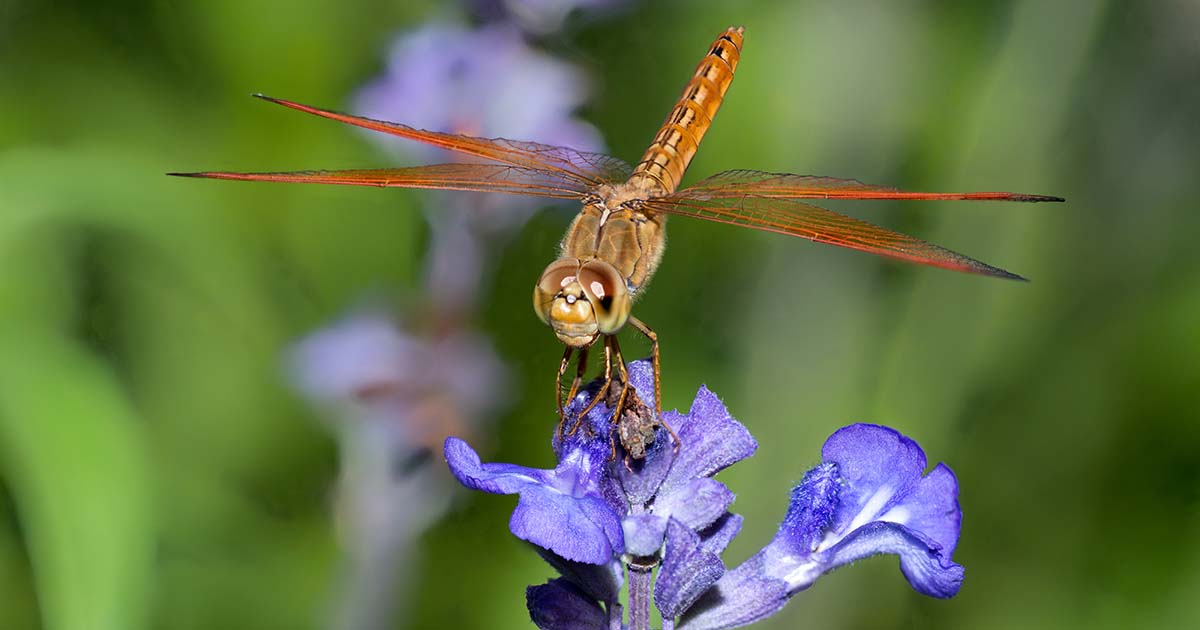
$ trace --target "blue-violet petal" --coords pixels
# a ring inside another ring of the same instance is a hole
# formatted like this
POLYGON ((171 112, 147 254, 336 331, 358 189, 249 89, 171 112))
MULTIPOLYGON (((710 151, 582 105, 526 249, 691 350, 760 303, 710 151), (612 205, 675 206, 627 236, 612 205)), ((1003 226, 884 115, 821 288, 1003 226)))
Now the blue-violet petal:
POLYGON ((700 537, 687 526, 672 517, 667 526, 665 555, 655 583, 654 592, 655 603, 664 619, 674 619, 685 611, 724 574, 725 568, 719 557, 705 549, 701 544, 700 537))

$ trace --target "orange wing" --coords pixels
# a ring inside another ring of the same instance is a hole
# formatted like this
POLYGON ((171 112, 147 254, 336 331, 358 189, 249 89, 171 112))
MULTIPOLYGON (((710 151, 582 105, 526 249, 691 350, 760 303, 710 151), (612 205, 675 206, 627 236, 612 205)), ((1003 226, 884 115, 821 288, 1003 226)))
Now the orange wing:
POLYGON ((1025 280, 1020 276, 927 242, 822 208, 794 200, 747 195, 706 198, 688 195, 693 189, 689 188, 674 195, 645 202, 642 207, 653 212, 691 217, 807 238, 812 241, 831 244, 907 261, 960 271, 1003 278, 1025 280))
POLYGON ((539 169, 501 165, 452 163, 404 168, 250 173, 224 172, 174 173, 170 175, 219 179, 370 186, 508 193, 564 199, 578 199, 590 190, 589 186, 573 180, 564 180, 559 174, 539 169))
POLYGON ((590 186, 606 183, 624 181, 630 175, 631 167, 620 159, 602 154, 578 151, 564 147, 503 139, 487 139, 418 129, 397 123, 381 121, 334 112, 255 93, 258 98, 307 113, 439 147, 445 149, 521 168, 538 170, 553 174, 563 181, 573 181, 590 186))
POLYGON ((880 199, 903 200, 988 200, 1034 202, 1063 202, 1064 198, 1049 196, 1002 192, 944 193, 908 192, 889 187, 867 184, 856 180, 747 170, 730 170, 713 175, 678 193, 678 195, 694 199, 738 198, 747 195, 769 198, 802 199, 880 199))

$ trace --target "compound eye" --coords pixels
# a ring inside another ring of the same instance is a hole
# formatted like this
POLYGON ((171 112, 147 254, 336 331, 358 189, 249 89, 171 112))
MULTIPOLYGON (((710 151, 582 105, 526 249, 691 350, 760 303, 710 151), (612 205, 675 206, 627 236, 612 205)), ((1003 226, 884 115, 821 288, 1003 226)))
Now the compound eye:
POLYGON ((589 261, 579 270, 578 279, 595 311, 601 332, 608 334, 614 333, 623 326, 628 317, 630 309, 629 297, 624 280, 612 265, 598 261, 589 261))
POLYGON ((576 281, 579 271, 579 263, 577 259, 563 258, 555 261, 548 266, 535 286, 533 298, 535 311, 543 321, 549 323, 549 312, 555 297, 561 290, 576 281))

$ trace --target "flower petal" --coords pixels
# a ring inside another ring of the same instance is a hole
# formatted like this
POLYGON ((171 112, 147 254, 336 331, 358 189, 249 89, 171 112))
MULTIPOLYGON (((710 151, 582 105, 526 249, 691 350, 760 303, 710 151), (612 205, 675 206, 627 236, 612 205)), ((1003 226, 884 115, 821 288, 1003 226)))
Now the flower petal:
POLYGON ((698 532, 701 538, 701 544, 708 552, 720 555, 740 531, 744 518, 734 513, 727 512, 712 524, 698 532))
POLYGON ((964 570, 962 566, 951 561, 948 554, 934 541, 902 525, 886 522, 874 522, 856 530, 832 548, 813 557, 822 566, 822 573, 854 561, 877 554, 896 554, 900 556, 901 570, 914 589, 923 594, 940 598, 948 598, 954 596, 961 586, 964 570))
POLYGON ((674 619, 685 611, 724 574, 725 568, 719 557, 704 548, 698 535, 684 524, 673 518, 667 524, 666 552, 655 583, 654 592, 655 603, 664 619, 674 619))
POLYGON ((567 580, 559 578, 542 585, 528 587, 526 593, 527 606, 532 621, 542 630, 605 630, 607 626, 607 615, 597 601, 589 597, 576 586, 567 580))
POLYGON ((655 431, 655 439, 646 449, 645 458, 625 462, 620 466, 615 467, 616 476, 621 488, 622 493, 630 504, 646 503, 655 495, 670 469, 675 457, 675 451, 671 438, 666 430, 660 428, 655 431))
POLYGON ((594 564, 605 564, 623 551, 620 520, 603 499, 595 497, 572 497, 543 486, 532 485, 524 490, 510 520, 510 531, 517 537, 550 550, 567 559, 594 564))
POLYGON ((478 454, 464 441, 455 437, 448 437, 443 446, 444 456, 451 471, 461 484, 469 488, 495 494, 511 494, 520 492, 529 486, 550 483, 551 471, 530 468, 512 464, 496 463, 482 464, 478 454))
POLYGON ((757 447, 757 443, 744 426, 731 417, 724 405, 712 392, 702 386, 697 394, 690 411, 686 416, 673 412, 664 412, 664 420, 676 430, 681 443, 680 451, 660 490, 663 494, 683 486, 693 479, 712 476, 719 471, 753 454, 757 447))
MULTIPOLYGON (((676 455, 675 446, 666 429, 660 428, 655 431, 655 439, 646 449, 646 456, 642 459, 631 461, 628 466, 617 466, 617 476, 630 503, 645 503, 655 494, 671 467, 676 455)), ((644 360, 630 362, 628 366, 630 381, 640 397, 648 405, 653 406, 654 386, 653 367, 651 362, 644 360)))
POLYGON ((838 430, 826 442, 822 451, 822 461, 835 463, 844 486, 839 496, 839 505, 832 529, 840 535, 874 520, 896 504, 920 480, 926 465, 925 455, 915 441, 888 427, 869 424, 854 424, 838 430))
POLYGON ((775 613, 787 603, 789 595, 786 582, 763 573, 760 553, 736 568, 726 572, 684 615, 677 626, 677 630, 717 630, 741 626, 761 620, 775 613))
POLYGON ((534 546, 541 557, 565 578, 580 588, 588 597, 602 602, 617 603, 623 583, 624 570, 620 562, 614 559, 606 564, 600 565, 571 561, 543 548, 534 546))
POLYGON ((596 456, 580 450, 572 451, 554 472, 501 463, 482 464, 476 452, 461 439, 452 437, 445 440, 444 451, 448 465, 455 476, 464 486, 493 493, 504 494, 520 493, 520 500, 510 519, 510 530, 515 536, 550 550, 570 560, 603 565, 624 551, 619 514, 610 503, 599 495, 598 477, 603 475, 603 466, 596 464, 596 456))
POLYGON ((951 470, 941 463, 926 477, 920 477, 926 459, 917 443, 891 429, 872 425, 853 425, 837 431, 826 443, 825 456, 831 460, 811 469, 793 491, 789 509, 774 540, 759 554, 763 573, 787 581, 789 595, 807 588, 821 575, 860 558, 883 553, 899 554, 902 570, 916 591, 936 597, 950 597, 958 591, 964 570, 950 559, 959 535, 961 515, 957 499, 957 483, 951 470))
POLYGON ((928 475, 920 480, 914 489, 880 517, 880 520, 898 523, 934 541, 941 547, 943 556, 949 558, 956 548, 961 528, 961 511, 958 501, 958 484, 954 473, 945 464, 939 463, 928 475))
POLYGON ((694 479, 670 492, 660 494, 652 508, 655 514, 676 519, 695 530, 702 529, 710 525, 724 514, 734 499, 733 493, 722 483, 710 478, 694 479))
POLYGON ((960 534, 961 520, 957 482, 953 472, 941 463, 924 478, 925 455, 916 442, 889 428, 872 425, 852 425, 836 432, 826 443, 825 456, 836 464, 842 484, 835 525, 818 546, 814 555, 822 573, 859 558, 880 553, 900 554, 902 570, 917 591, 936 597, 949 597, 957 593, 964 569, 950 560, 960 534))
POLYGON ((624 517, 622 524, 626 552, 636 556, 651 556, 658 552, 664 541, 667 525, 667 518, 651 513, 643 513, 624 517))

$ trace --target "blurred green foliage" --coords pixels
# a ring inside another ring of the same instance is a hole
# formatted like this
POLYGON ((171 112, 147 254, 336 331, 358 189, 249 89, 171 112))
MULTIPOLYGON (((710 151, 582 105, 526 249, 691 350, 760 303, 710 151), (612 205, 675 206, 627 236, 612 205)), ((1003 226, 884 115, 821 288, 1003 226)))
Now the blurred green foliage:
MULTIPOLYGON (((966 522, 956 559, 968 568, 964 590, 950 602, 922 598, 902 583, 893 559, 873 559, 823 579, 764 627, 1126 628, 1200 626, 1200 249, 1200 175, 1200 8, 1193 2, 716 2, 637 3, 611 20, 581 20, 546 46, 592 72, 598 91, 586 114, 622 158, 638 156, 712 36, 731 23, 748 27, 743 66, 690 176, 739 167, 843 176, 917 189, 998 189, 1066 196, 1064 206, 863 203, 843 209, 1025 274, 1032 283, 1003 282, 896 264, 791 239, 680 220, 671 222, 672 250, 638 312, 662 336, 665 406, 686 406, 699 383, 707 383, 761 441, 758 454, 723 475, 748 523, 725 559, 737 563, 771 537, 791 483, 817 459, 823 437, 852 420, 899 427, 958 473, 966 522)), ((287 344, 373 292, 405 293, 415 288, 425 231, 413 192, 173 180, 164 171, 381 166, 385 159, 356 131, 253 101, 245 95, 259 91, 335 108, 380 69, 390 37, 439 13, 434 2, 110 2, 0 3, 0 628, 94 629, 315 628, 327 621, 339 563, 329 503, 337 467, 334 444, 282 382, 280 357, 287 344)), ((505 530, 512 499, 463 495, 453 513, 424 537, 416 603, 397 627, 528 628, 522 590, 551 571, 505 530)), ((550 384, 560 348, 529 310, 528 289, 548 259, 570 212, 540 214, 506 251, 477 323, 494 337, 518 384, 512 411, 495 425, 494 459, 549 466, 550 384)))

